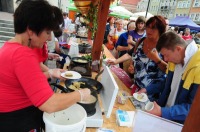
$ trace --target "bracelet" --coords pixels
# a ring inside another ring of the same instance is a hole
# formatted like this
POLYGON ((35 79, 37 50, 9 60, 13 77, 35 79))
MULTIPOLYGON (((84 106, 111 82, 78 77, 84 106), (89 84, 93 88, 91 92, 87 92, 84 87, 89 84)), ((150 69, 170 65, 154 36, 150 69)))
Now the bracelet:
POLYGON ((82 101, 82 95, 80 91, 81 90, 77 90, 80 94, 81 100, 79 101, 82 101))
POLYGON ((158 65, 159 64, 163 61, 160 59, 156 64, 158 65))

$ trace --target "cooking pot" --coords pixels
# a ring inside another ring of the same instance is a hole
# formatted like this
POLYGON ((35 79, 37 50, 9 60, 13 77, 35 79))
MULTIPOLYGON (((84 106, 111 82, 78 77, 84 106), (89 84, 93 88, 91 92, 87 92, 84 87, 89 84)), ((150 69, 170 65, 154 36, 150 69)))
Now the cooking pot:
POLYGON ((82 57, 74 57, 70 60, 76 64, 81 65, 89 63, 88 62, 88 60, 82 57))
POLYGON ((96 91, 98 94, 102 88, 103 90, 103 86, 99 81, 89 78, 83 77, 79 79, 69 79, 65 81, 65 84, 66 88, 67 88, 71 91, 75 91, 72 89, 68 87, 71 85, 73 85, 74 82, 82 82, 84 83, 80 84, 80 88, 88 88, 92 91, 96 91))
POLYGON ((79 44, 79 53, 91 53, 92 46, 90 44, 82 43, 83 44, 79 44))
POLYGON ((97 94, 97 93, 93 91, 90 96, 88 101, 86 101, 76 102, 79 104, 85 109, 88 115, 91 115, 95 113, 96 111, 96 103, 98 99, 97 94))
MULTIPOLYGON (((91 90, 91 95, 89 101, 76 102, 79 104, 85 109, 88 115, 93 115, 96 111, 96 103, 98 99, 97 95, 97 91, 93 90, 91 90)), ((55 88, 56 87, 62 91, 62 92, 67 93, 74 91, 74 90, 68 88, 64 88, 64 87, 55 83, 51 83, 51 86, 52 84, 55 88)))

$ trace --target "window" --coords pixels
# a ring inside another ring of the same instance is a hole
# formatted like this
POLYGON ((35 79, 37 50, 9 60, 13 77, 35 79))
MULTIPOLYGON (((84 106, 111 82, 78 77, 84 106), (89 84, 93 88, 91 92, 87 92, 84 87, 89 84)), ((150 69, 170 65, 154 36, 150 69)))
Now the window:
POLYGON ((170 6, 173 6, 173 2, 170 2, 170 6))
POLYGON ((187 8, 190 8, 191 1, 189 1, 191 0, 187 1, 187 8))
POLYGON ((195 14, 190 14, 190 19, 193 20, 194 20, 194 18, 195 14))
POLYGON ((176 6, 176 1, 175 2, 174 0, 173 5, 176 6))
POLYGON ((183 4, 181 0, 180 2, 179 0, 177 8, 182 8, 183 4))
POLYGON ((194 21, 198 21, 200 16, 200 14, 196 14, 194 21))
POLYGON ((193 7, 200 7, 200 0, 194 0, 194 4, 193 7))
POLYGON ((182 8, 186 8, 186 1, 183 1, 182 4, 182 8))

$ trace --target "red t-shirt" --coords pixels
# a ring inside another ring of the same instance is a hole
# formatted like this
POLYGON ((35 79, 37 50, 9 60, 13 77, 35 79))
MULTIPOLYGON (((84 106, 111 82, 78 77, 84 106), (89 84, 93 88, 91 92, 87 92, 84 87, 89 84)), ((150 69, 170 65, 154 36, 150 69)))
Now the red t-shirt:
POLYGON ((41 48, 34 48, 33 50, 36 54, 39 62, 43 62, 47 60, 48 58, 48 54, 47 43, 45 43, 43 47, 44 48, 39 49, 41 48))
POLYGON ((186 35, 188 36, 183 35, 182 38, 185 40, 191 40, 192 38, 192 36, 190 35, 186 35))
POLYGON ((37 107, 41 105, 50 98, 53 94, 53 92, 47 81, 47 79, 43 73, 42 73, 37 59, 35 54, 32 49, 29 48, 18 43, 16 43, 6 42, 2 48, 0 48, 0 112, 9 112, 27 107, 33 105, 37 107))

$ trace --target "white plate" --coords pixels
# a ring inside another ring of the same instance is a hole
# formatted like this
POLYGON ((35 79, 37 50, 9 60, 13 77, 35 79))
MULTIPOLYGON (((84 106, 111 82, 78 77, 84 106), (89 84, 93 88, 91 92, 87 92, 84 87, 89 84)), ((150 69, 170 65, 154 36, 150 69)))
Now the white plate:
POLYGON ((71 71, 68 71, 61 73, 61 76, 68 79, 80 79, 82 77, 81 74, 77 73, 79 72, 71 71), (65 76, 66 73, 70 73, 74 76, 70 77, 65 76))
POLYGON ((140 95, 138 93, 134 93, 133 96, 135 99, 141 102, 146 102, 148 99, 147 95, 144 93, 140 93, 144 96, 143 97, 142 99, 138 99, 138 95, 140 95))

